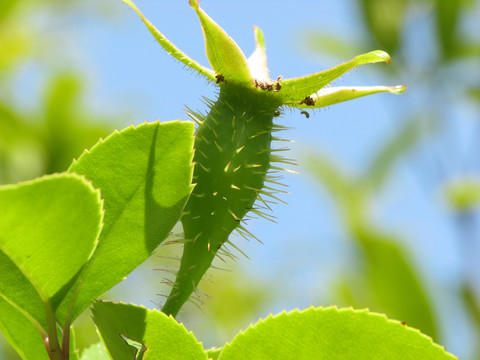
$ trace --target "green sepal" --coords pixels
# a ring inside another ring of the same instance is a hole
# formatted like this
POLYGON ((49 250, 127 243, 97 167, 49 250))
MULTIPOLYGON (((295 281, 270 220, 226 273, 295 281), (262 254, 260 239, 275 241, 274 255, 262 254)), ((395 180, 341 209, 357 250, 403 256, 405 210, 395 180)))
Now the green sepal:
POLYGON ((282 80, 282 89, 278 93, 284 103, 290 103, 295 101, 299 103, 303 101, 306 97, 310 97, 336 79, 350 70, 360 65, 372 63, 383 62, 390 63, 390 57, 385 51, 378 50, 356 56, 349 61, 326 70, 301 77, 282 80))
POLYGON ((134 3, 130 0, 121 0, 125 3, 131 7, 140 17, 151 33, 157 41, 169 54, 182 63, 196 71, 200 74, 204 76, 208 79, 212 81, 216 81, 215 75, 212 70, 205 67, 200 64, 188 56, 177 47, 160 32, 142 13, 134 3))
POLYGON ((298 108, 320 108, 332 105, 338 103, 355 99, 361 97, 373 94, 385 92, 396 94, 402 93, 406 90, 406 86, 401 85, 389 87, 387 86, 364 86, 342 87, 327 87, 323 88, 310 97, 313 101, 314 105, 307 105, 304 103, 299 104, 298 102, 290 102, 285 105, 298 108))
POLYGON ((253 86, 253 80, 248 65, 247 60, 243 52, 231 37, 216 23, 200 8, 197 0, 189 0, 190 5, 196 12, 200 20, 205 40, 207 57, 217 76, 222 76, 225 81, 237 83, 249 86, 253 86))

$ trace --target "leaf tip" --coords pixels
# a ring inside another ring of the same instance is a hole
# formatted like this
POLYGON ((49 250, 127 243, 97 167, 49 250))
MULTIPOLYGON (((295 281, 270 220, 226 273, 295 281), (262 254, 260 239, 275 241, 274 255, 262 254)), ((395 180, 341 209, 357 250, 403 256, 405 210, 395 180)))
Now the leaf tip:
POLYGON ((198 10, 199 6, 199 4, 198 0, 189 0, 189 4, 194 10, 198 10))
POLYGON ((406 91, 407 90, 407 86, 403 85, 397 85, 392 87, 391 88, 391 92, 395 94, 400 94, 406 91))
POLYGON ((379 60, 379 61, 383 61, 389 64, 391 63, 391 59, 390 55, 386 52, 382 50, 377 50, 370 53, 373 54, 377 56, 379 60))

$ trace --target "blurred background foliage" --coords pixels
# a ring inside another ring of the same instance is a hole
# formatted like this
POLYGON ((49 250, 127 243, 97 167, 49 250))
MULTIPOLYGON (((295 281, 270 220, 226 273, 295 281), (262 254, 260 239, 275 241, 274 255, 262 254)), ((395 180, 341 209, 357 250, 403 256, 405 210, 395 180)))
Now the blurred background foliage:
MULTIPOLYGON (((389 66, 380 68, 386 80, 395 73, 414 95, 395 103, 402 107, 394 110, 401 119, 391 136, 385 135, 371 152, 366 165, 359 171, 348 171, 341 162, 317 150, 305 150, 302 160, 312 180, 312 188, 329 196, 337 210, 338 224, 348 242, 348 250, 332 271, 334 280, 327 289, 321 288, 316 305, 367 307, 418 328, 465 359, 480 359, 480 287, 478 263, 480 232, 480 32, 471 32, 472 24, 478 21, 479 0, 352 0, 348 2, 357 17, 359 31, 348 38, 323 32, 310 31, 302 37, 306 51, 336 61, 373 49, 385 49, 395 61, 389 66), (374 211, 396 173, 400 162, 408 166, 428 198, 446 215, 441 219, 452 223, 461 256, 462 272, 453 283, 438 285, 443 280, 425 272, 421 254, 412 254, 404 235, 378 221, 374 211), (449 302, 441 300, 444 291, 454 298, 467 321, 468 336, 462 340, 454 337, 466 333, 449 324, 449 302), (426 29, 428 34, 419 45, 416 34, 426 29)), ((114 20, 119 2, 62 0, 0 0, 0 183, 11 183, 66 169, 72 160, 114 129, 135 120, 115 109, 101 109, 92 106, 84 99, 91 87, 90 76, 83 63, 88 54, 79 55, 77 45, 64 33, 69 23, 82 16, 104 21, 114 20)), ((202 291, 216 300, 202 304, 208 296, 200 295, 179 314, 191 330, 208 345, 221 344, 269 309, 282 297, 289 297, 275 286, 232 265, 230 269, 233 273, 217 271, 203 283, 202 291)), ((135 283, 157 289, 160 275, 150 269, 161 269, 163 273, 174 272, 180 247, 164 246, 125 283, 114 289, 109 297, 114 299, 135 283)), ((76 335, 82 347, 98 340, 88 314, 84 314, 76 323, 76 335)), ((0 343, 0 359, 17 359, 8 345, 0 343)), ((288 276, 290 264, 285 264, 285 270, 277 274, 279 281, 288 276)), ((220 259, 217 266, 224 267, 220 259)))

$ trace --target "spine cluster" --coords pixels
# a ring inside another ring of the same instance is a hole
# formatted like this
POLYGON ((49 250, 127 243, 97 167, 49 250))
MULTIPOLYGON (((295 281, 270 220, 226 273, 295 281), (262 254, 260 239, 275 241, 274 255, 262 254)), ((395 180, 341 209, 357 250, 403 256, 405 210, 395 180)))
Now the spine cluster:
POLYGON ((284 161, 281 157, 272 154, 271 143, 275 138, 271 133, 283 129, 273 124, 273 119, 278 113, 278 105, 265 91, 241 91, 224 83, 221 87, 219 99, 215 103, 209 102, 210 111, 204 118, 197 114, 191 115, 199 125, 196 134, 194 160, 195 164, 193 180, 195 187, 185 209, 182 219, 185 239, 184 250, 179 271, 171 293, 162 311, 175 316, 180 308, 195 290, 201 278, 208 269, 217 253, 232 256, 221 247, 226 243, 238 249, 229 239, 230 234, 235 230, 244 237, 252 236, 244 226, 245 216, 250 212, 262 217, 271 218, 262 211, 269 208, 269 198, 277 199, 273 193, 280 191, 264 185, 265 181, 277 182, 277 176, 267 175, 268 171, 282 170, 269 164, 273 161, 284 161))

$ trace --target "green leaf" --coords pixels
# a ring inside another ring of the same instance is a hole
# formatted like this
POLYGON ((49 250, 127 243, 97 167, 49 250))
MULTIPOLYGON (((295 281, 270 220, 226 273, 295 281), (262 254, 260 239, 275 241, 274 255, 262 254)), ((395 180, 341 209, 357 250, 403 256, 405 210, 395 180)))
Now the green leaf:
POLYGON ((0 186, 0 208, 2 212, 0 219, 0 256, 3 260, 0 266, 3 270, 0 274, 0 294, 16 307, 37 322, 39 327, 45 328, 45 308, 39 308, 42 301, 45 305, 62 299, 71 281, 73 281, 90 257, 96 245, 101 226, 102 214, 100 195, 83 177, 75 174, 55 174, 15 185, 0 186), (34 294, 34 288, 39 295, 34 294), (43 315, 37 315, 43 311, 43 315))
POLYGON ((214 70, 217 75, 221 75, 225 78, 227 82, 232 82, 244 84, 248 86, 253 86, 253 80, 249 70, 247 60, 244 54, 232 38, 199 7, 198 0, 189 0, 190 4, 197 13, 200 20, 205 39, 207 57, 214 70))
POLYGON ((174 318, 156 310, 149 310, 140 306, 109 302, 97 301, 92 309, 94 321, 107 348, 112 358, 116 360, 148 359, 157 360, 167 359, 172 360, 193 359, 191 360, 208 359, 201 343, 181 324, 177 322, 174 318))
POLYGON ((57 317, 61 323, 65 322, 74 296, 78 297, 73 311, 72 320, 87 308, 93 301, 122 280, 139 265, 150 256, 153 251, 165 238, 178 220, 191 191, 194 124, 190 122, 171 121, 163 123, 156 122, 143 124, 137 127, 129 127, 120 132, 116 132, 87 151, 70 167, 69 171, 85 175, 97 187, 101 189, 106 211, 103 230, 100 236, 99 244, 89 264, 85 276, 74 286, 76 293, 70 292, 68 300, 64 301, 57 313, 57 317))
POLYGON ((0 295, 0 331, 9 343, 17 352, 22 359, 27 360, 49 360, 45 346, 41 335, 39 331, 30 320, 25 317, 19 310, 10 304, 0 295))
POLYGON ((184 53, 171 42, 159 31, 156 28, 141 12, 135 4, 130 0, 121 0, 125 3, 131 7, 140 17, 151 33, 160 45, 172 56, 187 66, 195 70, 200 74, 204 76, 208 79, 212 81, 216 81, 215 75, 211 69, 204 67, 188 56, 184 53))
POLYGON ((251 359, 261 360, 266 359, 290 359, 303 360, 322 359, 329 360, 342 359, 371 360, 380 359, 398 360, 413 359, 431 360, 454 359, 456 358, 420 332, 397 321, 388 320, 386 316, 362 310, 327 308, 312 308, 301 311, 296 310, 289 313, 284 312, 275 316, 270 316, 247 329, 244 333, 237 335, 230 344, 226 344, 218 359, 220 360, 251 359))
POLYGON ((331 68, 324 71, 308 75, 301 77, 282 80, 282 89, 278 93, 281 97, 284 103, 299 102, 305 98, 313 95, 318 91, 351 69, 360 65, 372 63, 383 62, 390 63, 390 56, 382 50, 378 50, 356 56, 349 61, 331 68))
POLYGON ((101 342, 99 342, 99 343, 91 345, 90 347, 84 350, 81 356, 80 360, 110 360, 110 357, 105 349, 105 348, 101 342))
MULTIPOLYGON (((35 287, 27 277, 7 255, 2 251, 0 251, 0 297, 2 297, 27 317, 37 328, 44 330, 47 328, 47 322, 44 301, 35 287)), ((0 315, 0 322, 4 317, 8 317, 8 312, 2 312, 0 315)))

